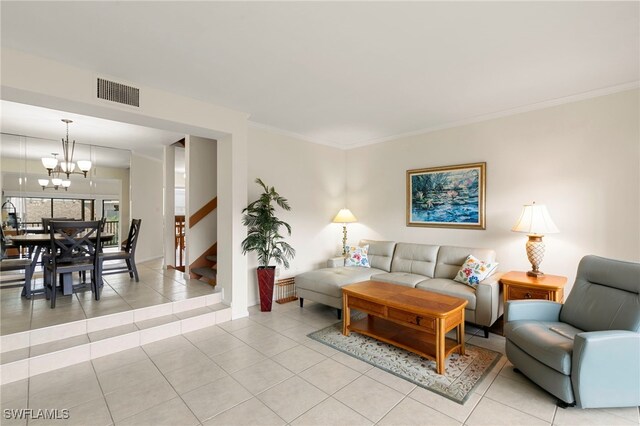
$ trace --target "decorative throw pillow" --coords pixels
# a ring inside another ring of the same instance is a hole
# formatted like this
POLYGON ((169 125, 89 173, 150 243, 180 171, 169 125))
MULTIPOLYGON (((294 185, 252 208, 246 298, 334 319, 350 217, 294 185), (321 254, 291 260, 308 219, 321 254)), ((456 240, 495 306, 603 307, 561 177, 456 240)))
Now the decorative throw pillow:
POLYGON ((367 255, 369 246, 365 245, 366 246, 346 246, 346 250, 347 252, 345 260, 345 266, 357 266, 361 267, 370 268, 369 260, 367 255))
POLYGON ((497 267, 499 263, 489 263, 479 260, 473 256, 469 255, 454 279, 455 281, 463 283, 475 288, 478 284, 481 281, 493 273, 493 272, 497 267))

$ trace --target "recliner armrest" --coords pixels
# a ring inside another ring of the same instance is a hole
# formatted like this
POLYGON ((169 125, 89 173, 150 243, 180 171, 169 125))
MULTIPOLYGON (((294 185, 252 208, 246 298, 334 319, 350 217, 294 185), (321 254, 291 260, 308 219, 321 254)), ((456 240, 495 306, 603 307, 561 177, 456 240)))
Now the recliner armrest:
POLYGON ((523 320, 546 321, 555 322, 559 321, 560 311, 562 307, 562 303, 544 300, 519 300, 515 301, 508 301, 505 306, 505 322, 523 320))
POLYGON ((627 407, 640 405, 640 333, 623 330, 606 330, 608 331, 585 332, 577 334, 574 339, 571 380, 578 406, 582 408, 615 407, 627 407))

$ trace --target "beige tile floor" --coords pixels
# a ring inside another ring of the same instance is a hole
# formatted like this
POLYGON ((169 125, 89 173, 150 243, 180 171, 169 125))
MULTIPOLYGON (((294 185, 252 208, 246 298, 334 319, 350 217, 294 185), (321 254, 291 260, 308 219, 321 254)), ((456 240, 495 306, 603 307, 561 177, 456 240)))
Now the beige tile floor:
MULTIPOLYGON (((105 315, 214 293, 214 288, 206 283, 195 280, 185 280, 180 271, 163 269, 161 261, 151 261, 138 264, 140 282, 135 282, 127 273, 104 276, 105 283, 99 301, 94 300, 90 288, 81 289, 68 296, 58 295, 56 302, 56 308, 52 309, 43 294, 34 295, 30 301, 20 296, 21 288, 12 288, 0 287, 0 334, 3 335, 105 315)), ((35 279, 35 287, 42 287, 42 276, 35 279)), ((77 273, 73 278, 78 280, 77 273)))
MULTIPOLYGON (((47 422, 56 425, 286 425, 462 425, 639 425, 638 408, 599 410, 557 409, 554 398, 514 371, 504 357, 477 387, 464 405, 460 405, 310 339, 305 334, 335 322, 335 310, 307 301, 303 310, 294 303, 275 305, 272 313, 261 313, 257 307, 250 308, 250 317, 193 332, 2 386, 1 397, 2 409, 69 409, 70 419, 47 422)), ((488 340, 476 335, 480 330, 467 326, 468 343, 503 351, 504 338, 492 334, 488 340)), ((25 421, 2 419, 2 425, 26 424, 25 421)), ((42 425, 47 421, 29 421, 29 425, 42 425)))

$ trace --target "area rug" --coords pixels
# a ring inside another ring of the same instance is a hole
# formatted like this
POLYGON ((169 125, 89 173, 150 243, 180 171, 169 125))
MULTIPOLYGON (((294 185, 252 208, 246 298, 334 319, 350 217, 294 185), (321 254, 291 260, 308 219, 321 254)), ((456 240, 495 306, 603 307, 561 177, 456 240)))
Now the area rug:
POLYGON ((503 356, 498 352, 465 343, 465 356, 454 353, 449 356, 446 362, 446 373, 442 375, 437 374, 435 370, 435 362, 400 348, 379 341, 352 331, 349 337, 342 335, 342 323, 340 322, 309 334, 308 337, 411 382, 421 387, 436 393, 460 404, 464 403, 481 380, 503 356))

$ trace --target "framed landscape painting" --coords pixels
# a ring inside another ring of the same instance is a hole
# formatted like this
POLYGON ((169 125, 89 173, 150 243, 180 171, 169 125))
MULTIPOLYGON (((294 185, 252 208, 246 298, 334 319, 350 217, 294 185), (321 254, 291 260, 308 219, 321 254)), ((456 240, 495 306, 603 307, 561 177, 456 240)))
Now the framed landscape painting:
POLYGON ((486 162, 422 169, 408 170, 406 176, 407 226, 440 227, 470 229, 485 229, 485 176, 486 162))

